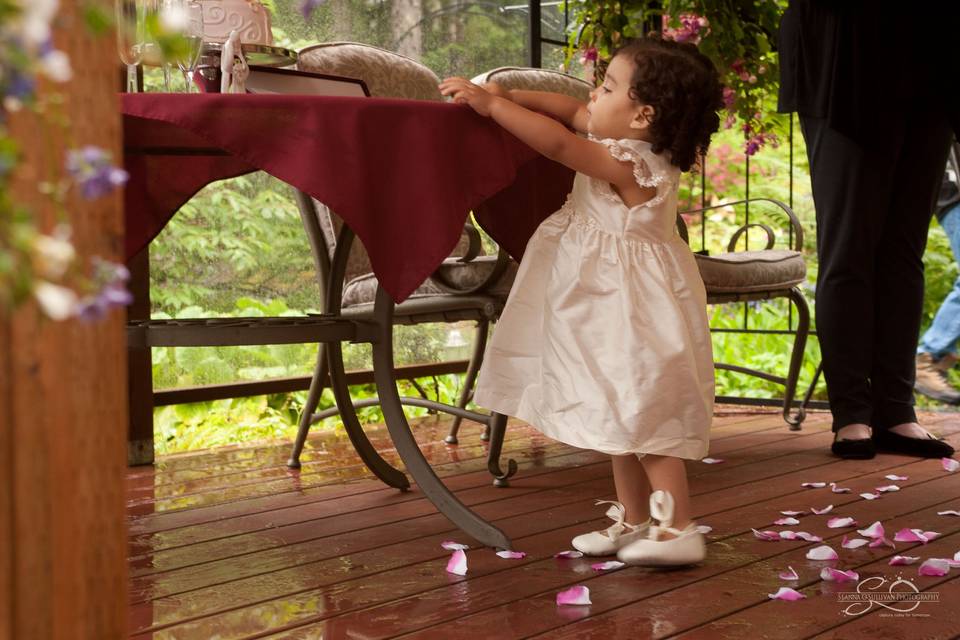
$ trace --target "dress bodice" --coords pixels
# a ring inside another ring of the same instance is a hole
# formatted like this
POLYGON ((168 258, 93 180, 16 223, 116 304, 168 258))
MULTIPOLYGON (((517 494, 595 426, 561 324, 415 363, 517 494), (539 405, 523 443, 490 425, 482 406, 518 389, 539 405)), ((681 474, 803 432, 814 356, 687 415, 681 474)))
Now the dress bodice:
POLYGON ((656 195, 646 202, 632 207, 627 206, 608 182, 580 173, 576 174, 573 187, 566 206, 571 208, 574 216, 580 223, 629 240, 653 242, 666 242, 677 234, 676 225, 677 192, 680 170, 671 164, 663 155, 653 153, 649 142, 629 139, 621 140, 591 138, 606 146, 614 158, 634 163, 634 177, 641 187, 656 187, 656 195))

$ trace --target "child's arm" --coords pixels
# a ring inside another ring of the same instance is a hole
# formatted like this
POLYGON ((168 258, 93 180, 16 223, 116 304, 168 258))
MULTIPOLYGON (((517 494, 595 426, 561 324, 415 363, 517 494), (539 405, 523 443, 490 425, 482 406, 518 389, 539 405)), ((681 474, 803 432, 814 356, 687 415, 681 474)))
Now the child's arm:
POLYGON ((452 95, 456 102, 469 104, 478 114, 491 117, 518 138, 547 157, 586 175, 607 181, 616 186, 623 193, 624 189, 634 192, 638 189, 630 162, 618 160, 612 157, 605 146, 583 138, 569 131, 564 125, 553 119, 531 111, 504 98, 493 95, 477 85, 457 79, 447 79, 441 86, 441 92, 445 95, 452 95))
MULTIPOLYGON (((493 95, 507 99, 529 109, 546 113, 554 116, 567 125, 577 131, 585 133, 587 129, 587 118, 586 104, 572 97, 562 94, 540 91, 518 90, 509 90, 505 89, 495 82, 488 82, 481 87, 493 95)), ((455 77, 446 79, 440 86, 441 90, 452 84, 471 82, 463 78, 455 77)))
MULTIPOLYGON (((578 132, 586 133, 588 116, 586 109, 586 104, 566 95, 548 92, 521 90, 506 90, 507 96, 510 100, 523 107, 553 115, 578 132)), ((494 83, 489 83, 485 88, 494 83)))

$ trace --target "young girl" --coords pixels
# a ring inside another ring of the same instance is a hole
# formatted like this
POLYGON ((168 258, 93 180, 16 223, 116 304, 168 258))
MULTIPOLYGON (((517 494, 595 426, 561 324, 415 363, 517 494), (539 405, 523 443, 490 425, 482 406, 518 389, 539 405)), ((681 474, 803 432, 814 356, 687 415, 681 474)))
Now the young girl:
POLYGON ((617 498, 606 514, 616 522, 609 528, 574 537, 572 546, 588 555, 617 554, 621 561, 642 565, 686 565, 705 558, 705 544, 691 517, 684 459, 699 460, 707 454, 714 395, 714 375, 704 287, 693 256, 675 228, 678 179, 707 148, 711 134, 718 129, 722 95, 716 68, 692 45, 646 37, 627 44, 614 54, 603 81, 586 105, 563 95, 529 91, 506 91, 492 83, 481 87, 461 78, 449 78, 440 85, 442 93, 493 119, 532 148, 577 171, 572 191, 563 207, 543 222, 528 242, 514 285, 485 356, 475 395, 476 404, 526 421, 553 439, 611 455, 617 498), (590 135, 584 139, 567 127, 590 135), (554 115, 558 121, 529 109, 554 115))

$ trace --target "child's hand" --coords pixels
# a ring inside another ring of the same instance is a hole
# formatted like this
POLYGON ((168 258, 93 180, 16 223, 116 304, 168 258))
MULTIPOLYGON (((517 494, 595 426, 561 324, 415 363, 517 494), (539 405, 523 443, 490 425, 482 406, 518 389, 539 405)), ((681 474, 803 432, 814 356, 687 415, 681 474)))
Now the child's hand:
POLYGON ((452 96, 455 103, 468 104, 479 114, 488 117, 493 102, 496 97, 485 89, 463 78, 453 77, 444 80, 439 86, 442 96, 452 96))

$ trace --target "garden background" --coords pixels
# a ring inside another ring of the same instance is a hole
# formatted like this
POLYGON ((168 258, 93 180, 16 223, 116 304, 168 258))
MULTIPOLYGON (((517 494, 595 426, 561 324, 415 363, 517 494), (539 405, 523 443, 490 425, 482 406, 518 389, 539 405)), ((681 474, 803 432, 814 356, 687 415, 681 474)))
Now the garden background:
MULTIPOLYGON (((157 318, 239 315, 295 315, 318 311, 318 292, 308 246, 291 189, 260 172, 209 186, 180 210, 151 247, 152 315, 157 318)), ((275 43, 297 49, 316 42, 353 41, 376 45, 418 59, 441 77, 456 75, 471 77, 498 66, 524 66, 528 57, 526 4, 516 0, 327 0, 305 22, 297 0, 273 0, 267 3, 273 15, 275 43)), ((788 128, 780 132, 778 146, 768 145, 749 158, 743 154, 744 136, 736 122, 715 136, 702 174, 685 174, 681 189, 681 210, 758 196, 790 202, 804 226, 808 281, 805 290, 812 308, 817 269, 814 214, 805 149, 797 126, 791 142, 788 128)), ((162 454, 271 438, 293 439, 305 392, 158 407, 155 414, 156 452, 162 454)), ((159 389, 310 375, 316 358, 317 345, 274 345, 241 347, 153 349, 154 386, 159 389)), ((468 358, 475 330, 472 324, 397 327, 395 343, 397 365, 468 358)), ((791 334, 713 333, 715 360, 761 369, 786 372, 791 334)), ((719 329, 786 330, 791 320, 786 301, 711 306, 711 327, 719 329)), ((957 277, 957 267, 942 229, 932 222, 926 256, 926 292, 923 323, 925 327, 957 277)), ((720 252, 733 232, 744 220, 744 209, 731 207, 712 211, 705 222, 695 215, 688 220, 694 250, 705 237, 707 251, 720 252)), ((726 371, 717 371, 717 395, 772 398, 783 393, 778 385, 726 371)), ((459 374, 417 380, 419 386, 433 398, 453 403, 463 380, 459 374)), ((563 7, 559 2, 543 2, 543 37, 565 41, 563 7)), ((371 368, 369 345, 347 345, 344 353, 348 370, 371 368)), ((814 337, 808 342, 799 392, 808 388, 819 360, 819 344, 814 337)), ((769 222, 787 243, 785 220, 771 215, 773 210, 751 207, 750 222, 769 222)), ((559 69, 567 57, 562 46, 544 46, 543 67, 559 69)), ((575 75, 585 74, 579 56, 574 54, 566 70, 575 75)), ((373 385, 352 387, 355 399, 375 394, 373 385)), ((362 421, 381 421, 378 408, 361 410, 362 421)), ((336 416, 316 425, 315 429, 341 428, 336 416)), ((334 406, 332 394, 326 390, 320 408, 334 406)), ((759 248, 765 237, 750 235, 750 248, 759 248)), ((827 399, 821 378, 813 398, 827 399)), ((418 393, 408 382, 401 382, 409 396, 418 393)), ((159 78, 151 73, 147 85, 157 87, 159 78)), ((918 395, 921 407, 935 404, 918 395)), ((425 410, 409 409, 410 415, 423 415, 425 410)), ((384 158, 384 172, 395 159, 384 158)))

